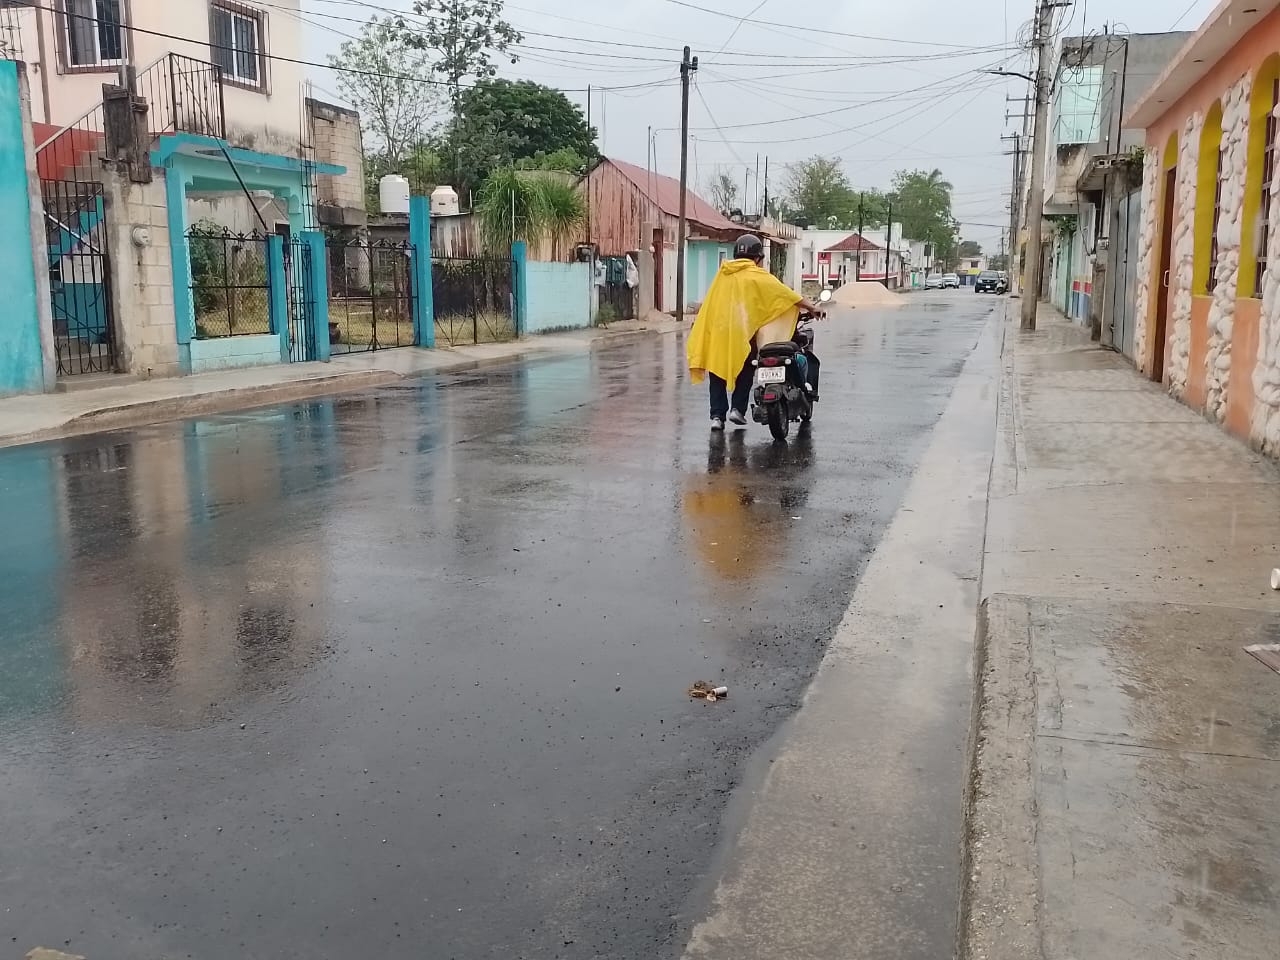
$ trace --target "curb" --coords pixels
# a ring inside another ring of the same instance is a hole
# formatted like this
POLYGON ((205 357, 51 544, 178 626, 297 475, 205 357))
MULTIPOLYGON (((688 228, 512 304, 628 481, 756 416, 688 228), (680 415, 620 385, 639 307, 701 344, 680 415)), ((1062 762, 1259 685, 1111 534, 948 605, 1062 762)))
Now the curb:
MULTIPOLYGON (((444 361, 440 365, 403 374, 390 370, 367 370, 328 374, 279 384, 230 388, 206 393, 121 404, 80 414, 55 426, 0 438, 0 449, 184 419, 197 416, 245 410, 379 387, 436 375, 457 373, 506 364, 527 362, 557 353, 555 346, 539 347, 535 341, 520 351, 502 356, 474 358, 462 356, 444 361)), ((588 350, 599 344, 613 345, 650 337, 664 336, 680 332, 681 327, 673 325, 668 328, 650 328, 612 332, 605 330, 582 340, 588 350)))

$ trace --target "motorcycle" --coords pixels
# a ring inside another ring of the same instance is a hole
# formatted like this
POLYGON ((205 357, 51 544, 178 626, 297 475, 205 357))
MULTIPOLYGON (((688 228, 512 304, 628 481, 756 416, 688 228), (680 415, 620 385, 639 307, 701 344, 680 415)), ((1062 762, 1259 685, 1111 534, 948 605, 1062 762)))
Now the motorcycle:
MULTIPOLYGON (((758 349, 757 356, 752 362, 756 369, 752 394, 751 416, 756 423, 767 424, 775 440, 787 440, 791 422, 809 423, 818 397, 818 360, 814 352, 813 314, 801 312, 792 340, 766 343, 758 349)), ((831 300, 831 291, 823 288, 818 297, 820 304, 831 300)))

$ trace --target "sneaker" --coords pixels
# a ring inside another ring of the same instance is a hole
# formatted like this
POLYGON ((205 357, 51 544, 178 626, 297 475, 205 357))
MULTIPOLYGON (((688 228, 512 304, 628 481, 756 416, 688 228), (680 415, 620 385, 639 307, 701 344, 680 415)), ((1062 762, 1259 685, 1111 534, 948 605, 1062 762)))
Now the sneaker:
POLYGON ((724 422, 721 418, 715 417, 711 417, 711 430, 715 432, 724 430, 724 422))
POLYGON ((746 425, 747 421, 744 413, 735 409, 734 409, 729 412, 728 417, 729 422, 735 425, 746 425))

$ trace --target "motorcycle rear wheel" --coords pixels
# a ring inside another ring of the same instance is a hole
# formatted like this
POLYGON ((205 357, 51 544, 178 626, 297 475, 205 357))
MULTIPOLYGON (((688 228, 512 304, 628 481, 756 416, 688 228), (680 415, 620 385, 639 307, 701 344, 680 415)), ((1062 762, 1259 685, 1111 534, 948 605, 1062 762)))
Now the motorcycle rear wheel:
POLYGON ((786 400, 781 399, 767 407, 767 422, 772 436, 777 440, 786 440, 789 434, 790 420, 786 400))

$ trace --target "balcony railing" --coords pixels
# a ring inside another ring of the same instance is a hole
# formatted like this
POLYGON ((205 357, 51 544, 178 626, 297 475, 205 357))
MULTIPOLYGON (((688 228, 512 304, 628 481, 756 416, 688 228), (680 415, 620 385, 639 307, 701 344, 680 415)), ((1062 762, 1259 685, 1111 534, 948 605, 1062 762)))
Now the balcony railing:
MULTIPOLYGON (((223 70, 215 64, 170 52, 137 73, 133 90, 148 103, 147 124, 152 141, 165 133, 186 132, 223 139, 226 135, 223 70)), ((42 180, 93 180, 96 176, 105 145, 103 104, 99 102, 83 115, 45 138, 37 146, 37 168, 42 180)))

